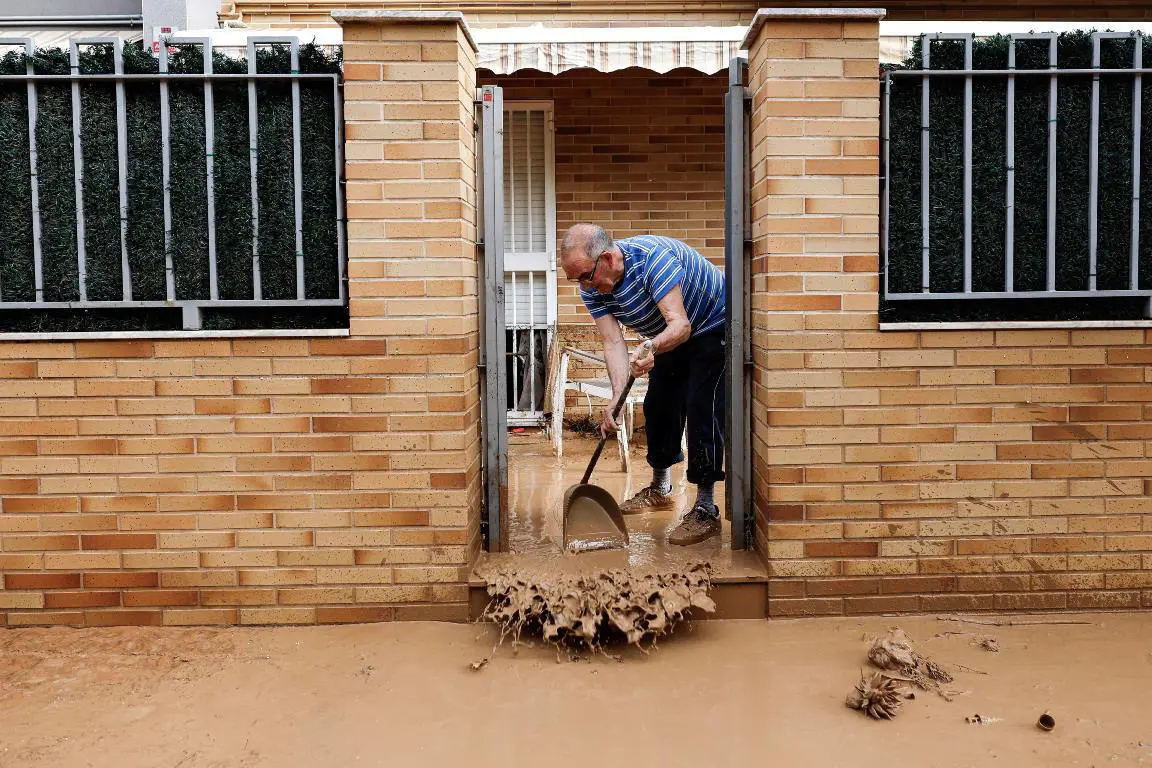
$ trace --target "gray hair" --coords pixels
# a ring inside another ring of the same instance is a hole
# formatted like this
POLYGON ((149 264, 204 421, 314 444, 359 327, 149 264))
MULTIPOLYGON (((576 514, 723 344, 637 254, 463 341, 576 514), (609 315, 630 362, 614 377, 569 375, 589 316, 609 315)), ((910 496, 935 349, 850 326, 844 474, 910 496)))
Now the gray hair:
POLYGON ((586 256, 593 257, 612 249, 614 241, 610 233, 598 225, 587 223, 579 223, 569 228, 564 237, 561 244, 561 258, 565 258, 573 251, 582 249, 586 256))

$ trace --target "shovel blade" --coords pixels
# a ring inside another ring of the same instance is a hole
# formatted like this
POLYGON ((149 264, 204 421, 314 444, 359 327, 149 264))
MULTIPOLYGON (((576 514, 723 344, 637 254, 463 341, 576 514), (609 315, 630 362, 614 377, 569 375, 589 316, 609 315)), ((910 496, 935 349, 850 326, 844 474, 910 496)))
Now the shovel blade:
POLYGON ((626 548, 629 542, 627 529, 618 505, 612 495, 602 488, 591 484, 577 484, 566 490, 564 497, 563 544, 566 551, 575 553, 626 548))

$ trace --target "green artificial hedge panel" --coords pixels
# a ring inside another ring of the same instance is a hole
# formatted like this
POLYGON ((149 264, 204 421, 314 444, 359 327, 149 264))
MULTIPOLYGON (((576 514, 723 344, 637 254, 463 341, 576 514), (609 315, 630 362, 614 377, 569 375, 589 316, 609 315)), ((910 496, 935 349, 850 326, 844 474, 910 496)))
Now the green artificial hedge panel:
MULTIPOLYGON (((973 77, 972 222, 972 290, 1005 291, 1006 160, 1007 77, 1000 76, 973 77)), ((963 164, 964 78, 932 78, 930 94, 930 291, 950 292, 963 290, 963 164)), ((1047 274, 1048 76, 1017 76, 1015 87, 1015 190, 1013 264, 1015 291, 1045 290, 1047 274)), ((1089 166, 1091 76, 1060 76, 1057 106, 1057 142, 1056 289, 1087 290, 1089 267, 1089 166)), ((1127 289, 1130 260, 1133 77, 1102 76, 1100 91, 1097 288, 1127 289)), ((889 168, 888 268, 891 292, 919 292, 921 271, 921 78, 893 77, 891 82, 889 168)), ((884 321, 930 320, 1143 318, 1144 299, 1039 299, 881 302, 881 316, 884 321)), ((1152 78, 1145 77, 1142 89, 1140 288, 1152 288, 1152 78)), ((1058 66, 1063 69, 1091 67, 1091 33, 1073 32, 1058 37, 1058 66)), ((1009 38, 997 36, 975 41, 972 58, 976 69, 1007 69, 1009 38)), ((1101 41, 1102 68, 1131 68, 1137 37, 1101 41)), ((1048 69, 1048 40, 1019 40, 1016 46, 1016 69, 1048 69)), ((932 69, 962 69, 964 42, 934 41, 930 60, 932 69)), ((903 68, 922 69, 921 41, 917 41, 903 68)), ((1144 62, 1152 62, 1152 40, 1142 40, 1144 62)))
MULTIPOLYGON (((0 303, 0 330, 73 330, 181 328, 178 310, 4 310, 3 302, 34 300, 33 246, 26 81, 2 78, 27 71, 23 51, 12 51, 0 58, 0 303)), ((208 212, 203 82, 169 82, 170 125, 171 254, 177 299, 209 299, 208 212)), ((252 224, 247 82, 213 82, 215 227, 219 296, 224 299, 250 299, 253 295, 252 224)), ((125 87, 127 145, 127 247, 133 300, 163 300, 166 294, 159 81, 128 81, 125 87)), ((123 296, 115 85, 85 82, 81 87, 81 104, 87 293, 89 300, 119 300, 123 296)), ((259 234, 262 297, 270 300, 296 297, 296 258, 292 150, 292 88, 288 81, 257 82, 259 234)), ((70 83, 38 82, 37 150, 45 300, 78 301, 75 181, 70 83)), ((339 295, 334 90, 331 81, 301 81, 302 213, 306 298, 334 298, 339 295)), ((204 327, 226 328, 347 326, 347 312, 342 308, 205 310, 204 327)), ((341 58, 311 44, 300 47, 301 73, 340 73, 341 58)), ((283 45, 257 49, 257 72, 290 73, 290 51, 283 45)), ((112 73, 112 46, 88 46, 81 50, 82 73, 112 73)), ((149 49, 132 44, 123 49, 126 73, 158 73, 158 62, 149 49)), ((199 74, 203 69, 202 51, 193 45, 172 49, 170 72, 199 74)), ((69 72, 67 51, 46 48, 36 52, 34 67, 39 74, 65 74, 69 72)), ((214 73, 246 73, 248 61, 213 52, 214 73)))

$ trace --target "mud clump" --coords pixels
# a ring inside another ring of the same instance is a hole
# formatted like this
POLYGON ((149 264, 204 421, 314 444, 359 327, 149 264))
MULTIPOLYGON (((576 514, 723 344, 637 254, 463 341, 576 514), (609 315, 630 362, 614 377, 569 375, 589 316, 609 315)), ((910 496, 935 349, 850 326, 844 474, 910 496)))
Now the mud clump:
POLYGON ((890 677, 881 672, 875 672, 868 679, 861 673, 861 680, 846 698, 845 703, 849 708, 860 710, 873 719, 891 719, 897 714, 904 698, 908 698, 903 689, 904 681, 890 677))
POLYGON ((938 689, 940 683, 951 683, 953 679, 952 675, 942 668, 938 664, 915 651, 908 636, 901 629, 893 629, 885 637, 877 638, 872 644, 868 652, 868 658, 875 666, 882 670, 896 671, 905 676, 918 687, 924 690, 938 689))
POLYGON ((510 636, 514 650, 523 636, 539 634, 545 641, 554 645, 596 649, 619 642, 640 646, 668 634, 685 619, 690 608, 714 613, 715 604, 708 594, 711 588, 711 568, 706 564, 697 564, 683 571, 664 573, 639 573, 623 570, 551 575, 534 575, 505 570, 496 571, 486 577, 490 601, 480 619, 499 624, 501 631, 497 646, 510 636))

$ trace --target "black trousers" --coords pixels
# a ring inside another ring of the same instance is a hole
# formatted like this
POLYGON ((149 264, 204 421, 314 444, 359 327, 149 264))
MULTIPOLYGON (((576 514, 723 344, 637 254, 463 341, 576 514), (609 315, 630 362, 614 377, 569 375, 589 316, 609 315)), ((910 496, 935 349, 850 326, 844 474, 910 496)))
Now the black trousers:
POLYGON ((686 426, 688 457, 687 480, 694 484, 711 484, 723 479, 725 408, 725 337, 723 327, 691 339, 673 350, 656 356, 643 406, 648 444, 647 461, 655 469, 665 469, 683 461, 682 439, 686 426))

